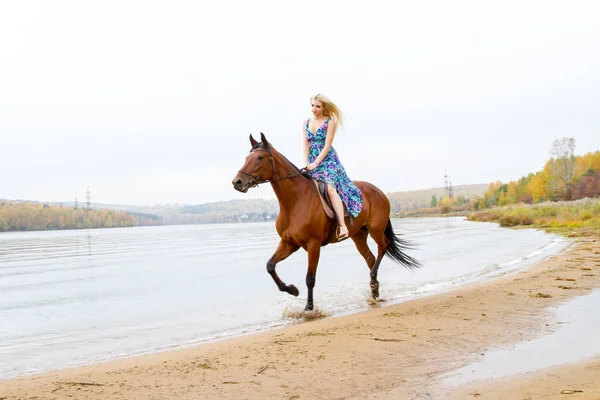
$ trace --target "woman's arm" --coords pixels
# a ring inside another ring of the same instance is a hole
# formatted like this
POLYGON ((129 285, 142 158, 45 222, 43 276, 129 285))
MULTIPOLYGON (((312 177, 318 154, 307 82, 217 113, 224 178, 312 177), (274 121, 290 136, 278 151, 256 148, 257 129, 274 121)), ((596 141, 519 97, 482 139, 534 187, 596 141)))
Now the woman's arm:
POLYGON ((328 124, 325 144, 322 150, 318 156, 313 163, 311 163, 312 168, 308 169, 313 169, 317 167, 323 160, 326 157, 330 150, 334 139, 336 129, 336 125, 334 120, 330 120, 328 124))
POLYGON ((303 124, 302 128, 302 132, 303 156, 303 163, 301 168, 305 168, 308 166, 309 148, 309 143, 306 134, 306 125, 307 121, 304 121, 303 124))

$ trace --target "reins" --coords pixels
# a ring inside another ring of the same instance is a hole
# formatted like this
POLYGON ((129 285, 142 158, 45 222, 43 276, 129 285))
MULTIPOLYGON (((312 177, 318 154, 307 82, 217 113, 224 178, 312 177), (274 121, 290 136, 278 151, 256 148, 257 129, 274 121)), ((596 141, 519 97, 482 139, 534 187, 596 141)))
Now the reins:
MULTIPOLYGON (((261 142, 255 148, 260 148, 264 151, 269 155, 269 159, 267 163, 261 172, 256 176, 241 170, 237 171, 248 176, 252 178, 247 184, 248 187, 257 187, 259 184, 275 182, 281 180, 287 179, 302 175, 302 171, 295 173, 290 174, 286 176, 275 178, 276 172, 274 161, 271 148, 265 149, 261 142), (270 164, 273 171, 273 178, 260 181, 261 176, 267 171, 270 164)), ((286 159, 286 161, 290 161, 286 159)), ((255 149, 251 150, 254 151, 255 149)))

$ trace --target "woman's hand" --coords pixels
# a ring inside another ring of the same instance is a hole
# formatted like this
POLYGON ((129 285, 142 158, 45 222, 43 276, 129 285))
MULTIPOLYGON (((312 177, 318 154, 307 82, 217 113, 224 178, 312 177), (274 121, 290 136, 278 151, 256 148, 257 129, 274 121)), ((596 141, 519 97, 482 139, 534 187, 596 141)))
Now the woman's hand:
POLYGON ((314 162, 312 163, 311 163, 305 168, 309 171, 311 171, 315 169, 316 167, 317 169, 318 164, 314 162))

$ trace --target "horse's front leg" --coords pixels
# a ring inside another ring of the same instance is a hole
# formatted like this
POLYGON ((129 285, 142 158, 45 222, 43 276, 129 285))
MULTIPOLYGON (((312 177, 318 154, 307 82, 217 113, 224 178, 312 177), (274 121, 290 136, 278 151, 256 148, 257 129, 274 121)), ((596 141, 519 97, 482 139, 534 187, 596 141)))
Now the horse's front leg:
POLYGON ((278 276, 275 269, 277 263, 285 259, 299 249, 299 246, 281 240, 275 252, 272 256, 267 263, 267 271, 271 276, 278 287, 280 291, 284 291, 294 296, 298 296, 299 292, 297 288, 293 285, 286 285, 278 276))
POLYGON ((312 241, 307 245, 308 259, 308 268, 306 278, 306 283, 308 290, 308 294, 307 303, 305 309, 308 311, 313 310, 314 306, 313 299, 313 289, 315 285, 316 279, 316 272, 320 255, 321 247, 321 243, 317 241, 312 241))

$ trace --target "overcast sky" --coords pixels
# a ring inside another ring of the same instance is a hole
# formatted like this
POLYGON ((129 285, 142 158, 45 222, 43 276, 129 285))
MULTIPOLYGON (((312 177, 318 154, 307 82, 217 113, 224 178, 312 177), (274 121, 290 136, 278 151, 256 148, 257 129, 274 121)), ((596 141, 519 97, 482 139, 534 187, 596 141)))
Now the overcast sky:
POLYGON ((552 141, 563 136, 576 137, 578 154, 600 150, 600 1, 327 1, 74 1, 3 1, 0 5, 0 198, 57 201, 83 200, 89 184, 93 202, 120 204, 196 203, 252 197, 274 198, 271 187, 267 185, 243 195, 233 190, 231 182, 249 150, 248 134, 264 132, 277 149, 294 162, 301 164, 301 122, 310 115, 309 96, 318 92, 328 94, 346 113, 345 128, 333 142, 352 180, 369 180, 387 192, 443 186, 445 168, 454 185, 513 180, 544 167, 552 141))

